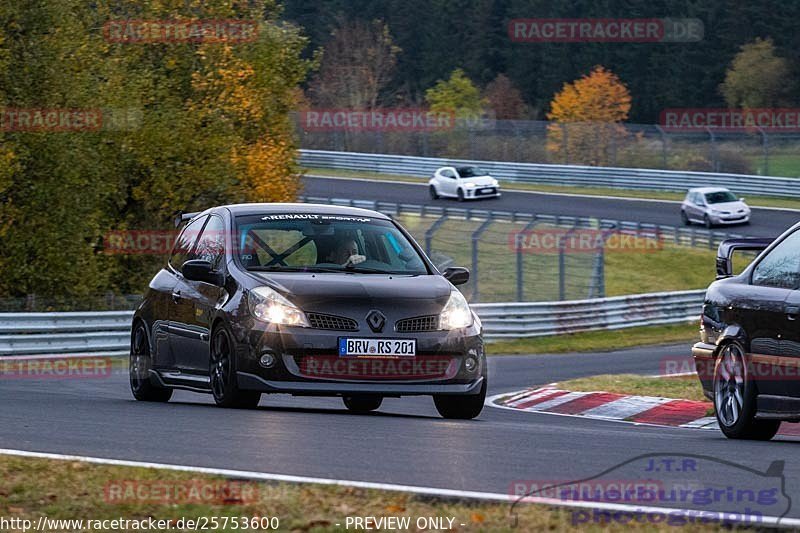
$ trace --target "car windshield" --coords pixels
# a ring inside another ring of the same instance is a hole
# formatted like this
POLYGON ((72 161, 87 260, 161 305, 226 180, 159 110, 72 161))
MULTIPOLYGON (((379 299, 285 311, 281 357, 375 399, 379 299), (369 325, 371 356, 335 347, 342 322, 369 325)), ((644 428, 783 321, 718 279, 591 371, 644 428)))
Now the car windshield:
POLYGON ((469 166, 465 167, 458 167, 457 170, 460 177, 464 178, 473 177, 484 176, 489 175, 482 168, 475 166, 469 166))
POLYGON ((393 222, 385 219, 360 216, 309 213, 297 213, 249 215, 237 217, 235 236, 242 265, 248 270, 261 271, 310 272, 351 272, 369 274, 393 274, 424 275, 429 273, 426 265, 412 244, 393 222))
POLYGON ((714 191, 716 192, 706 193, 705 196, 706 202, 709 204, 716 204, 720 203, 733 202, 738 200, 734 194, 729 191, 714 191))

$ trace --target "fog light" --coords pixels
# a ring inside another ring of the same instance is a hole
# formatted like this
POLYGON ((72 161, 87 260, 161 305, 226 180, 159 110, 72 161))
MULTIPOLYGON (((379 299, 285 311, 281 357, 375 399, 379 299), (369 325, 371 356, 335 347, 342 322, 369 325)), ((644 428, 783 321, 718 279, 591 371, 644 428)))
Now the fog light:
POLYGON ((267 352, 262 354, 259 360, 260 365, 265 368, 270 368, 275 365, 276 359, 273 353, 267 352))
POLYGON ((466 371, 470 373, 474 372, 477 368, 478 364, 477 360, 471 357, 467 357, 465 361, 465 367, 466 371))

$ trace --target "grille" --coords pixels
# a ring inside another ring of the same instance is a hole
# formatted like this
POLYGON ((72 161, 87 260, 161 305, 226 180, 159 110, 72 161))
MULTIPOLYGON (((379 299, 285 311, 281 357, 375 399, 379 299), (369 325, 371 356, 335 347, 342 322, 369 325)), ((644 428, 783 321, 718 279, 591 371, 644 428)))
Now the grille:
POLYGON ((315 313, 309 313, 307 316, 312 328, 329 330, 358 331, 358 326, 357 322, 349 318, 332 315, 328 315, 315 313))
POLYGON ((438 315, 430 315, 424 316, 410 318, 399 320, 396 324, 396 331, 408 333, 415 332, 434 331, 438 329, 439 321, 438 315))

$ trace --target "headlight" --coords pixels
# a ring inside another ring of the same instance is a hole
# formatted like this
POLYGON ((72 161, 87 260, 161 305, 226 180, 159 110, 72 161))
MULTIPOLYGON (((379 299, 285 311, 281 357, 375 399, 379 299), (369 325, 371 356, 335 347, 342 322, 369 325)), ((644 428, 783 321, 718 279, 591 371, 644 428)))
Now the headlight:
POLYGON ((466 327, 470 326, 473 322, 473 318, 472 313, 466 300, 459 291, 454 289, 451 293, 448 301, 441 312, 440 317, 440 329, 445 330, 449 330, 466 327))
POLYGON ((499 182, 495 179, 492 180, 492 185, 495 187, 499 186, 499 182))
POLYGON ((466 183, 464 186, 467 188, 472 188, 476 187, 475 183, 466 183))
POLYGON ((276 291, 263 285, 248 292, 248 302, 251 313, 260 320, 276 324, 311 327, 304 313, 297 307, 276 291))

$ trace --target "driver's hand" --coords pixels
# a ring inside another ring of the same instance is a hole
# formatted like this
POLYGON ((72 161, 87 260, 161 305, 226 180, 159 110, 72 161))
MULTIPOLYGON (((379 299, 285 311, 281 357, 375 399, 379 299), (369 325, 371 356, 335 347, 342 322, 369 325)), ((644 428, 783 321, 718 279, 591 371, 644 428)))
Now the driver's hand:
POLYGON ((343 266, 347 267, 348 266, 354 266, 363 262, 366 260, 366 256, 364 255, 355 254, 350 256, 343 266))

